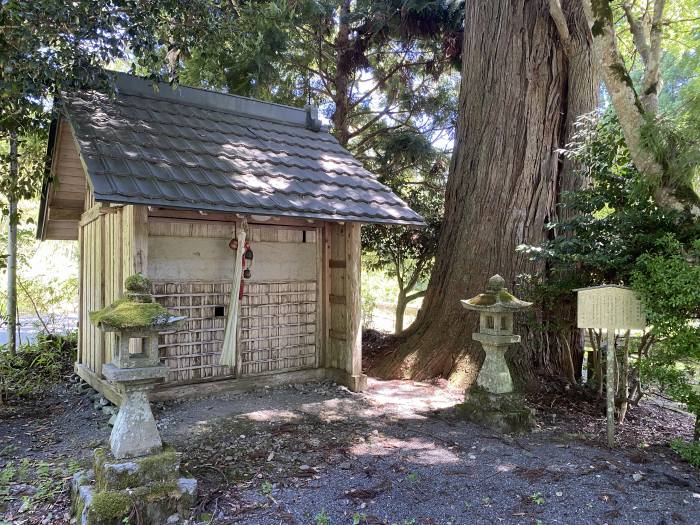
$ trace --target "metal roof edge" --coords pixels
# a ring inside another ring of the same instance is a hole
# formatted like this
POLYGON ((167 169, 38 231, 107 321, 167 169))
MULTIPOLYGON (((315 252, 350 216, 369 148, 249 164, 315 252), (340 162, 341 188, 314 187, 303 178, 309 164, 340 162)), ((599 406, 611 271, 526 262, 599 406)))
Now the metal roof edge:
POLYGON ((278 121, 310 129, 308 122, 308 116, 313 109, 301 108, 269 102, 217 91, 183 85, 173 86, 167 82, 161 81, 155 83, 151 80, 126 73, 109 71, 116 76, 115 85, 117 92, 126 94, 171 101, 178 103, 201 106, 214 110, 231 112, 261 119, 278 121), (157 92, 153 87, 157 84, 157 92))

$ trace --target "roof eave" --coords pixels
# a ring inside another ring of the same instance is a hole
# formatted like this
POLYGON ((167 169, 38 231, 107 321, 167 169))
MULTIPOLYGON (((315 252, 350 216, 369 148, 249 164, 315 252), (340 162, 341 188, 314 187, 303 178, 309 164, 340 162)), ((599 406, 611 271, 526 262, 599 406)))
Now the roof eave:
POLYGON ((332 215, 323 213, 303 212, 275 210, 260 208, 229 207, 225 208, 198 203, 193 205, 179 204, 168 202, 156 202, 136 197, 116 196, 101 196, 95 195, 95 201, 99 202, 119 204, 130 204, 150 206, 156 206, 162 208, 180 210, 199 210, 222 213, 229 213, 245 215, 267 215, 273 217, 285 217, 289 218, 315 220, 326 222, 347 222, 371 224, 378 224, 417 227, 421 228, 426 226, 425 222, 408 219, 394 219, 377 217, 332 215))
POLYGON ((45 234, 48 205, 48 194, 51 181, 51 172, 53 160, 53 152, 56 141, 59 117, 55 116, 51 121, 47 149, 46 160, 42 185, 39 212, 37 224, 36 239, 43 241, 45 238, 45 234))

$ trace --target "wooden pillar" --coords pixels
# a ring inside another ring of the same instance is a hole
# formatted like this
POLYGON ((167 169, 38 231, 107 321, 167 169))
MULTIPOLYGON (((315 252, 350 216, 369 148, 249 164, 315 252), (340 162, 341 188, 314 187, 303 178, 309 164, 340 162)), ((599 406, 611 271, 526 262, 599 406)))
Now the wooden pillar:
POLYGON ((147 276, 148 264, 148 210, 147 206, 137 205, 130 205, 125 207, 122 216, 123 239, 124 245, 123 252, 123 277, 125 278, 136 273, 141 273, 147 276))
POLYGON ((341 370, 340 381, 354 391, 361 391, 366 385, 366 378, 362 373, 361 320, 361 299, 360 288, 361 264, 360 225, 356 223, 342 224, 330 224, 327 229, 330 239, 330 256, 327 262, 329 276, 327 289, 329 309, 326 321, 328 336, 324 356, 324 366, 341 370))

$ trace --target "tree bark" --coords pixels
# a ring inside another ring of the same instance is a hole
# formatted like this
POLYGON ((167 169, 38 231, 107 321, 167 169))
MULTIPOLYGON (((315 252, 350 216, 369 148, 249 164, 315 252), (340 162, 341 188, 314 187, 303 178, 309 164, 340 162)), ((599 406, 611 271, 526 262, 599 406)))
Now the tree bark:
POLYGON ((405 291, 401 289, 398 294, 396 307, 395 310, 395 323, 394 334, 400 334, 403 330, 403 321, 407 304, 405 291))
MULTIPOLYGON (((581 183, 559 159, 557 149, 564 146, 575 117, 594 108, 597 88, 591 64, 591 49, 585 22, 576 0, 561 2, 571 35, 564 43, 550 14, 548 0, 476 0, 466 3, 459 116, 455 146, 446 193, 446 213, 435 264, 423 306, 416 321, 405 335, 405 343, 393 354, 378 364, 373 372, 381 376, 424 379, 440 375, 450 378, 450 382, 464 386, 474 383, 484 351, 470 339, 477 326, 477 317, 463 309, 458 301, 483 291, 488 278, 498 272, 513 290, 519 273, 541 274, 543 269, 515 249, 520 244, 540 244, 547 236, 546 224, 554 218, 561 190, 577 188, 581 183)), ((527 379, 537 367, 554 373, 561 373, 565 366, 563 350, 555 343, 543 351, 533 332, 525 332, 522 346, 513 348, 508 357, 517 382, 527 379)))
POLYGON ((333 99, 335 108, 332 117, 334 134, 343 147, 347 147, 350 137, 350 132, 348 128, 348 119, 350 99, 350 83, 349 74, 351 69, 352 53, 350 42, 350 28, 349 23, 351 0, 344 0, 339 9, 338 30, 335 41, 336 71, 333 81, 335 88, 333 99))

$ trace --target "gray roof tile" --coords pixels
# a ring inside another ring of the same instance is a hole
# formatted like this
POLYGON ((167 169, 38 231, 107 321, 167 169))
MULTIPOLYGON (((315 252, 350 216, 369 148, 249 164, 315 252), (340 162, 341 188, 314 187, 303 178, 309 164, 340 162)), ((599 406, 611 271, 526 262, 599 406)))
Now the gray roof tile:
POLYGON ((306 111, 250 99, 185 87, 174 89, 162 83, 156 93, 149 81, 119 74, 117 80, 118 93, 114 98, 92 91, 64 95, 65 114, 72 125, 95 192, 95 200, 230 212, 265 214, 329 220, 422 225, 422 219, 370 173, 324 129, 317 132, 306 127, 306 111))

